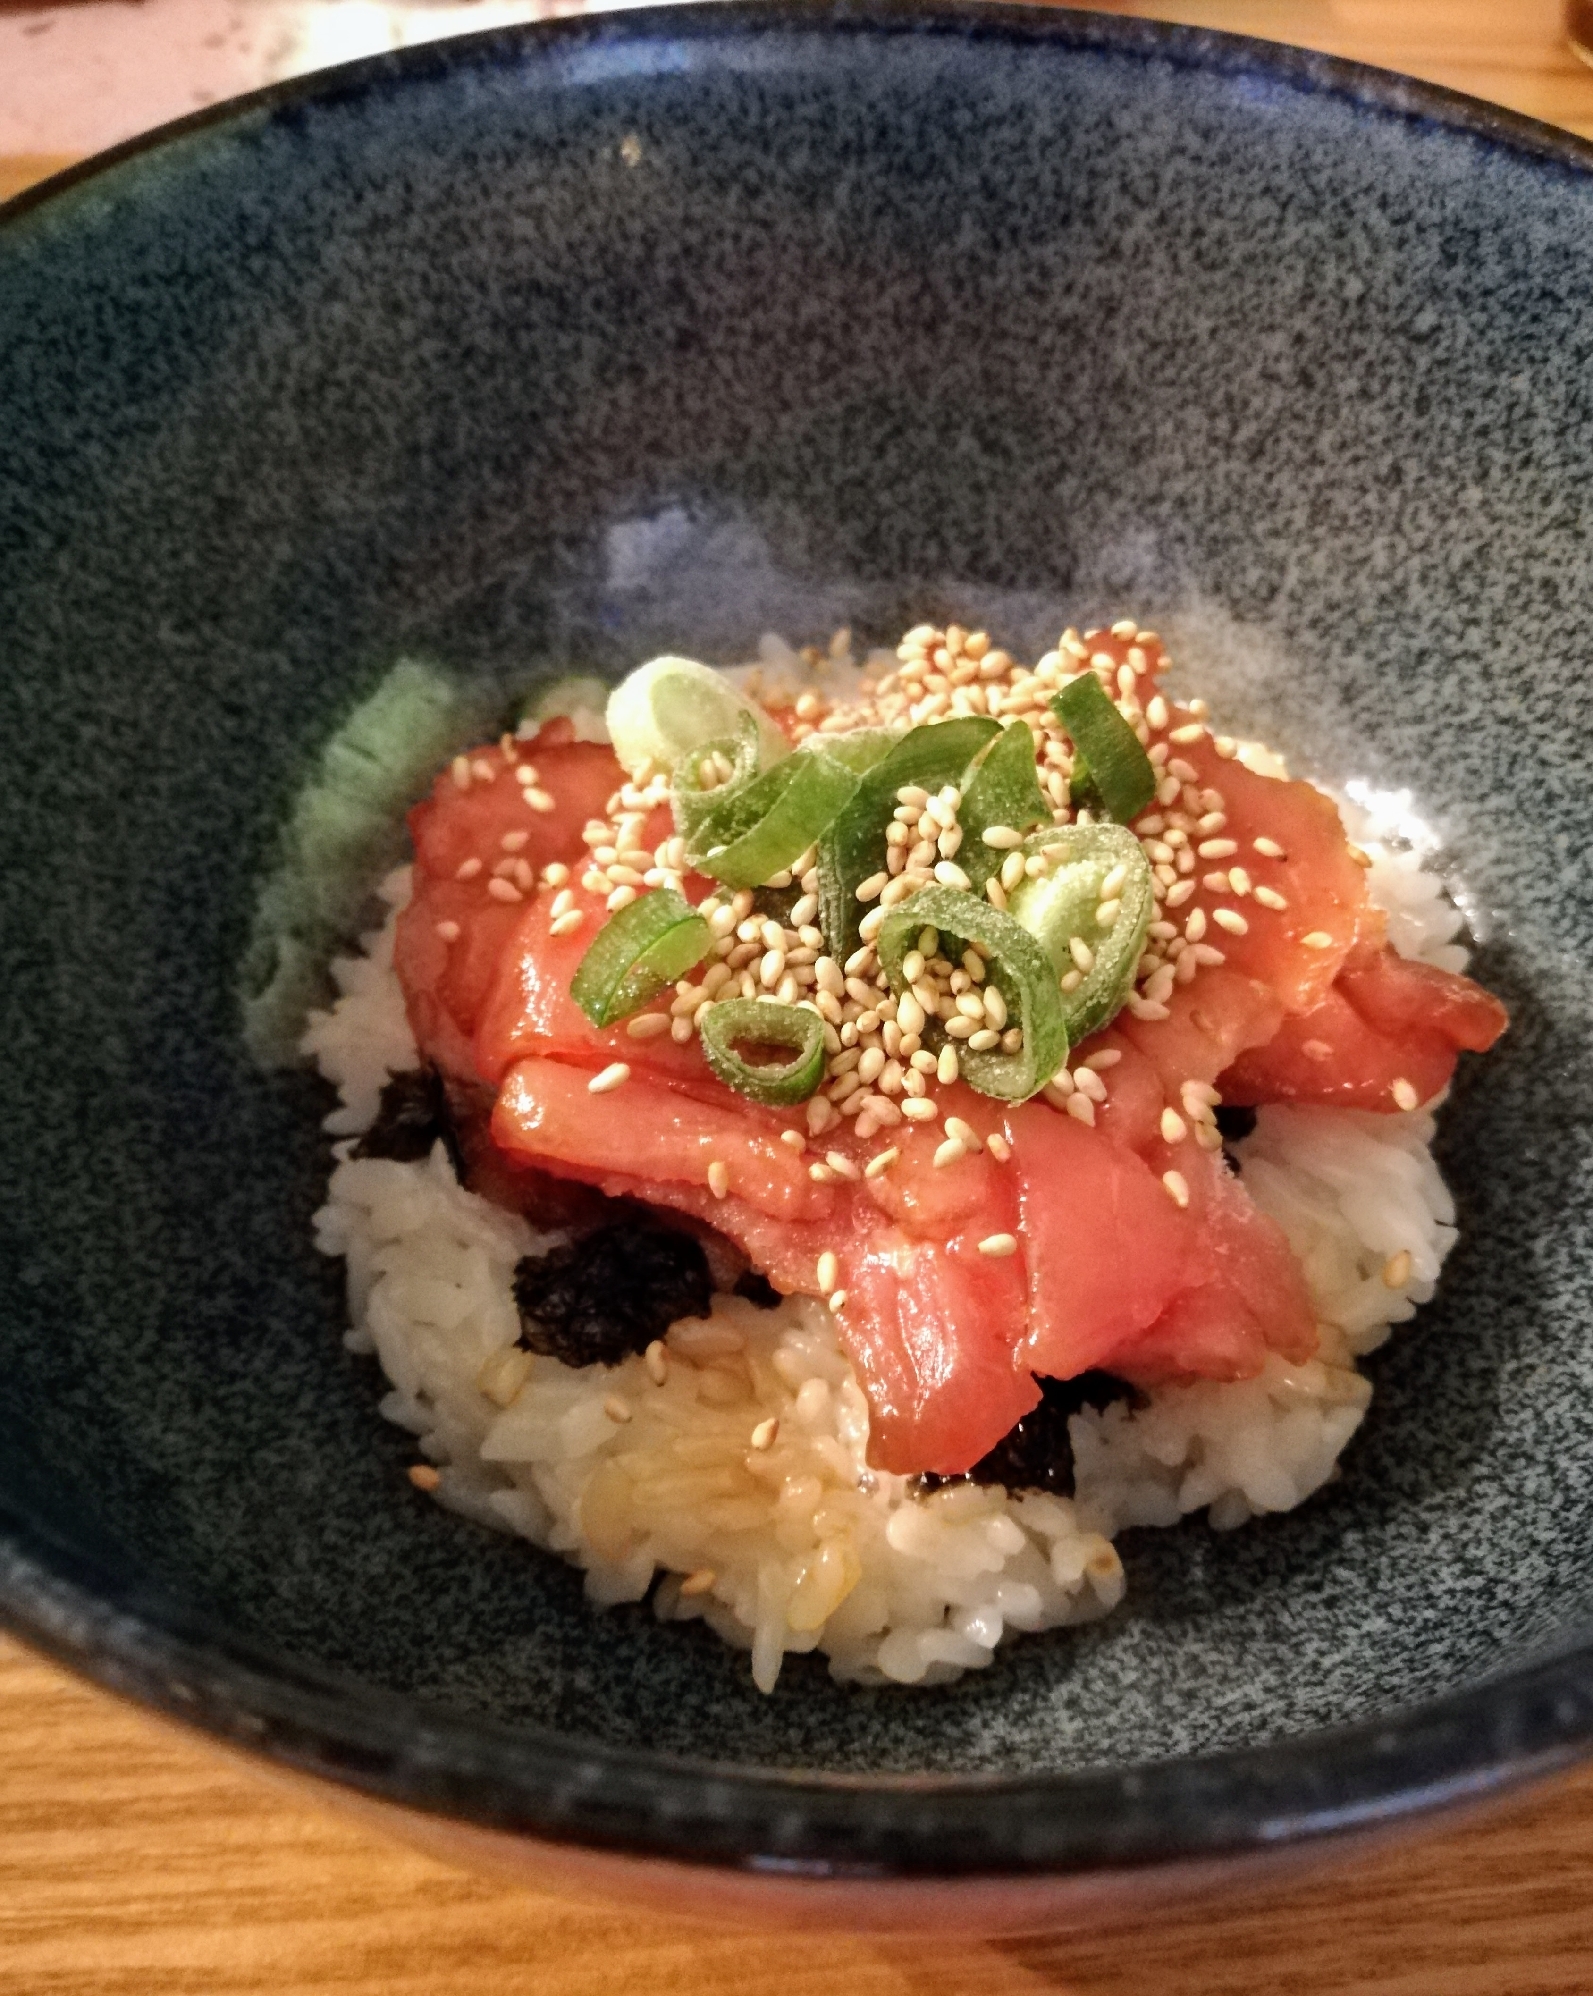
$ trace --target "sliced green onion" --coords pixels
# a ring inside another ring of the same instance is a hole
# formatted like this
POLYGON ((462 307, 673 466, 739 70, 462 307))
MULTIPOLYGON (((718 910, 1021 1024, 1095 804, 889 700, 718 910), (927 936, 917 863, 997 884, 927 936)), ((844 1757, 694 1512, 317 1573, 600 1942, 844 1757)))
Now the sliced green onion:
POLYGON ((984 844, 983 833, 993 827, 1004 827, 1020 833, 1049 822, 1053 814, 1038 781, 1033 735, 1025 722, 1016 721, 1006 726, 968 779, 958 817, 965 836, 956 859, 975 887, 981 890, 987 877, 999 870, 1007 851, 984 844))
POLYGON ((697 825, 688 843, 687 858, 694 867, 734 889, 760 886, 789 868, 792 862, 813 845, 852 798, 860 779, 828 754, 817 750, 796 753, 747 783, 733 788, 697 825))
POLYGON ((976 1053, 964 1043, 959 1046, 959 1072, 977 1091, 1012 1102, 1027 1099, 1050 1081, 1067 1056, 1070 1044, 1056 969, 1042 944, 1028 929, 978 896, 938 884, 920 890, 890 911, 880 931, 877 945, 881 966, 898 997, 907 989, 902 966, 923 927, 934 927, 942 936, 977 945, 988 960, 986 983, 999 987, 1011 1023, 1022 1028, 1023 1045, 1011 1055, 996 1048, 976 1053))
POLYGON ((820 734, 810 737, 803 748, 825 753, 859 776, 864 775, 887 755, 902 737, 886 728, 862 728, 833 734, 820 734))
POLYGON ((571 982, 571 996, 596 1027, 607 1027, 635 1012, 697 964, 709 951, 713 940, 707 921, 678 893, 661 888, 643 895, 610 917, 591 942, 571 982))
POLYGON ((1009 896, 1009 915, 1042 944, 1059 980, 1078 979, 1071 990, 1061 991, 1061 1002, 1070 1042, 1075 1045, 1108 1021, 1127 999, 1155 906, 1150 865, 1135 835, 1123 826, 1103 823, 1059 828, 1028 840, 1023 850, 1047 860, 1045 873, 1025 879, 1009 896), (1117 904, 1104 926, 1099 918, 1101 908, 1117 904))
POLYGON ((757 725, 750 715, 741 715, 732 734, 703 742, 678 762, 673 773, 672 805, 677 829, 687 840, 689 849, 695 844, 699 829, 737 791, 755 779, 758 771, 759 739, 757 725), (718 756, 730 764, 731 775, 722 781, 715 772, 711 782, 704 782, 718 756))
POLYGON ((742 720, 750 720, 757 734, 757 764, 768 767, 789 753, 789 745, 772 717, 722 673, 691 659, 666 656, 648 662, 626 676, 609 697, 605 716, 617 758, 632 773, 646 763, 672 772, 686 755, 704 745, 740 736, 742 720))
POLYGON ((760 1000, 735 999, 712 1004, 702 1013, 698 1029, 706 1060, 716 1076, 733 1090, 765 1106, 785 1106, 805 1100, 814 1093, 823 1076, 825 1052, 823 1022, 818 1013, 805 1007, 760 1000), (737 1043, 792 1050, 789 1062, 770 1064, 751 1063, 734 1050, 737 1043))
POLYGON ((821 922, 828 954, 842 962, 858 948, 858 926, 866 910, 856 899, 856 889, 864 880, 886 868, 887 834, 899 788, 915 784, 933 793, 947 784, 960 785, 969 765, 999 731, 999 723, 984 717, 966 716, 914 727, 862 777, 855 797, 824 835, 819 852, 821 922))
POLYGON ((1074 773, 1070 786, 1074 802, 1096 804, 1118 823, 1125 825, 1145 809, 1156 793, 1156 772, 1132 727, 1120 714, 1093 671, 1085 671, 1066 684, 1049 703, 1075 744, 1074 773))

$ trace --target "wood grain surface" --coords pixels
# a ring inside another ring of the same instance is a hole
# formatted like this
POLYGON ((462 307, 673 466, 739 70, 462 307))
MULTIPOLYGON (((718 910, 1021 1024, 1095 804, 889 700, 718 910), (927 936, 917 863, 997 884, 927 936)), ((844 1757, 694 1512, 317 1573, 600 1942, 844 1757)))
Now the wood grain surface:
MULTIPOLYGON (((0 1640, 0 1996, 560 1996, 832 1996, 1421 1996, 1586 1996, 1593 1988, 1593 1770, 1550 1786, 1488 1821, 1382 1853, 1320 1879, 1104 1927, 1087 1938, 927 1946, 840 1937, 719 1930, 556 1897, 456 1872, 290 1794, 0 1640)), ((1291 40, 1417 74, 1593 136, 1593 75, 1564 46, 1559 0, 1138 0, 1111 8, 1291 40)), ((67 163, 61 155, 0 158, 0 199, 67 163)))

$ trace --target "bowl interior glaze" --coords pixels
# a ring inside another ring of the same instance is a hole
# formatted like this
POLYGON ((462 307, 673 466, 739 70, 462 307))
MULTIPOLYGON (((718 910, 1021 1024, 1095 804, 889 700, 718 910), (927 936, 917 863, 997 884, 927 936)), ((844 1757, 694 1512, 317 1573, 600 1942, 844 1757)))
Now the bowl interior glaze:
MULTIPOLYGON (((669 1843, 669 1798, 717 1768, 1034 1779, 1291 1741, 1292 1790, 1333 1758, 1315 1729, 1389 1719, 1576 1644, 1593 1585, 1589 999, 1593 573, 1593 176, 1575 142, 1326 60, 1136 22, 848 7, 646 13, 458 42, 310 80, 177 132, 13 211, 0 226, 1 1015, 7 1056, 0 1142, 0 1488, 10 1618, 83 1664, 171 1705, 201 1677, 206 1721, 399 1794, 418 1792, 398 1741, 434 1740, 432 1805, 519 1819, 465 1764, 628 1768, 653 1799, 646 1835, 616 1802, 615 1838, 669 1843), (946 1691, 843 1690, 803 1659, 768 1699, 703 1629, 584 1607, 576 1573, 413 1498, 371 1364, 344 1353, 338 1274, 309 1245, 324 1167, 317 1084, 253 1068, 240 1040, 235 974, 279 824, 320 743, 401 652, 507 688, 555 668, 619 670, 665 647, 730 660, 770 629, 809 639, 846 620, 875 640, 926 614, 986 623, 1017 647, 1125 609, 1169 633, 1189 684, 1314 773, 1411 791, 1475 913, 1479 973, 1513 1008, 1509 1040, 1461 1078, 1441 1138, 1464 1229, 1437 1300, 1372 1363, 1375 1403, 1338 1484, 1293 1515, 1220 1537, 1199 1524, 1129 1539, 1126 1607, 1093 1629, 1023 1641, 946 1691)), ((1475 1699, 1478 1765, 1511 1756, 1508 1683, 1475 1699)))

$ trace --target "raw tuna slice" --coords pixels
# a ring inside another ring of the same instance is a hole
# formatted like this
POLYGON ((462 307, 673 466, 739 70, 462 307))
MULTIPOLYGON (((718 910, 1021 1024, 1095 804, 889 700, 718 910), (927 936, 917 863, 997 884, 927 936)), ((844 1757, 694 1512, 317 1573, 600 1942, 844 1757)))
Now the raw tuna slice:
POLYGON ((1485 1052, 1504 1030, 1508 1016, 1498 1000, 1468 979, 1400 956, 1386 948, 1344 972, 1319 1006, 1286 1020, 1272 1040, 1243 1052, 1222 1079, 1223 1099, 1242 1106, 1274 1101, 1308 1102, 1391 1112, 1430 1100, 1449 1085, 1461 1050, 1485 1052))
POLYGON ((484 747, 454 764, 468 780, 461 784, 450 769, 438 777, 431 796, 409 812, 408 823, 415 854, 413 900, 399 921, 394 955, 421 1055, 463 1079, 479 1079, 471 1043, 483 1008, 542 867, 553 861, 576 862, 585 854, 580 832, 590 818, 601 815, 622 774, 609 749, 573 741, 568 722, 552 722, 533 741, 516 747, 512 763, 501 746, 484 747), (552 810, 527 803, 528 789, 554 801, 552 810), (521 784, 515 772, 528 764, 536 772, 536 784, 521 784))

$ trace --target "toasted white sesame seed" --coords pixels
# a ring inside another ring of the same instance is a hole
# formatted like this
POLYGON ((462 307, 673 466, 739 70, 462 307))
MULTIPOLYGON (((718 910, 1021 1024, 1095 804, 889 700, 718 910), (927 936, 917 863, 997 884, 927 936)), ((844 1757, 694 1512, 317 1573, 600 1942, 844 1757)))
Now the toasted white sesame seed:
POLYGON ((838 1259, 832 1251, 825 1250, 818 1258, 816 1273, 817 1286, 821 1295, 828 1295, 836 1286, 838 1279, 838 1259))
POLYGON ((900 1150, 894 1146, 877 1154, 869 1160, 864 1169, 865 1179, 877 1178, 892 1167, 900 1159, 900 1150))
POLYGON ((906 1119, 913 1122, 929 1122, 939 1115, 939 1105, 929 1096, 910 1096, 901 1103, 901 1112, 906 1119))
POLYGON ((986 1237, 978 1243, 978 1251, 983 1255, 994 1258, 1003 1258, 1016 1254, 1018 1243, 1016 1237, 1009 1233, 998 1233, 986 1237))
POLYGON ((752 1449, 762 1452, 772 1447, 779 1433, 779 1418, 771 1416, 757 1424, 750 1435, 750 1445, 752 1449))
POLYGON ((1275 911, 1286 910, 1289 904, 1284 896, 1268 886, 1258 885, 1253 888, 1254 899, 1262 906, 1275 911))
POLYGON ((833 1183, 838 1175, 824 1162, 814 1162, 808 1166, 808 1174, 811 1180, 816 1183, 833 1183))
POLYGON ((647 1040, 668 1032, 671 1021, 668 1014, 653 1012, 645 1012, 631 1019, 626 1026, 627 1036, 640 1040, 647 1040))
POLYGON ((690 1574, 681 1584, 679 1592, 682 1597, 694 1598, 710 1591, 715 1584, 716 1574, 712 1568, 701 1568, 690 1574))
POLYGON ((1413 1263, 1411 1252, 1403 1249, 1388 1258, 1382 1269, 1382 1281, 1388 1289, 1402 1289, 1410 1280, 1413 1263))
POLYGON ((1008 851, 1022 844, 1024 835, 1013 827, 1002 825, 994 825, 986 828, 982 834, 982 842, 987 846, 999 851, 1008 851))
POLYGON ((1187 1181, 1182 1174, 1175 1170, 1170 1170, 1162 1175, 1162 1184, 1176 1205, 1182 1210, 1188 1207, 1190 1195, 1187 1181))
POLYGON ((1095 1105, 1091 1098, 1081 1090, 1075 1089, 1065 1100, 1065 1112, 1087 1126, 1093 1127, 1095 1123, 1095 1105))
POLYGON ((463 861, 457 869, 455 878, 460 881, 468 881, 478 876, 483 870, 484 863, 480 857, 472 856, 463 861))
POLYGON ((432 1465, 425 1463, 416 1463, 407 1470, 408 1479, 415 1488, 430 1493, 439 1487, 441 1480, 440 1472, 432 1465))
POLYGON ((980 1137, 964 1119, 954 1116, 948 1116, 943 1124, 949 1138, 962 1142, 968 1151, 978 1151, 982 1146, 980 1137))
POLYGON ((459 938, 461 931, 460 925, 457 921, 449 920, 443 920, 436 923, 434 932, 446 943, 451 943, 459 938))
POLYGON ((594 1094, 603 1094, 618 1088, 630 1077, 631 1069, 626 1062, 614 1062, 602 1069, 588 1081, 588 1091, 594 1094))
POLYGON ((1096 1070, 1086 1064, 1081 1064, 1072 1071, 1071 1078, 1074 1089, 1088 1097, 1093 1102, 1104 1104, 1107 1098, 1106 1085, 1096 1070))
POLYGON ((1236 840, 1224 838, 1209 838, 1201 842, 1197 848, 1198 856, 1207 859, 1216 859, 1229 857, 1239 850, 1236 840))
POLYGON ((729 1188, 729 1168, 723 1161, 715 1159, 710 1162, 707 1168, 707 1182, 710 1190, 716 1198, 723 1198, 727 1196, 729 1188))
POLYGON ((1086 975, 1094 968, 1095 956, 1093 951, 1081 936, 1075 935, 1069 938, 1069 949, 1073 962, 1081 973, 1086 975))
POLYGON ((668 1361, 666 1347, 662 1340, 654 1339, 646 1348, 643 1355, 644 1364, 649 1376, 656 1385, 663 1385, 667 1377, 668 1361))
POLYGON ((837 1176, 850 1181, 856 1181, 862 1176, 858 1166, 842 1152, 832 1150, 825 1153, 825 1162, 837 1176))
POLYGON ((971 890, 971 882, 968 875, 952 859, 941 859, 935 864, 933 871, 935 880, 940 884, 965 892, 971 890))
POLYGON ((1415 1088, 1408 1079, 1401 1077, 1394 1080, 1391 1086, 1391 1094, 1399 1109, 1406 1112, 1414 1111, 1419 1105, 1420 1098, 1415 1088))
POLYGON ((1286 849, 1270 837, 1258 836, 1252 841, 1254 850, 1263 856, 1274 859, 1282 859, 1286 857, 1286 849))
POLYGON ((1326 950, 1334 947, 1334 938, 1328 932, 1317 930, 1308 933, 1301 938, 1302 946, 1314 950, 1326 950))
POLYGON ((617 1395, 608 1395, 603 1402, 603 1410, 608 1419, 620 1425, 627 1424, 633 1419, 632 1409, 626 1401, 617 1395))
POLYGON ((861 903, 866 903, 876 900, 890 881, 890 875, 886 872, 878 872, 861 881, 856 890, 856 899, 861 903))
POLYGON ((1217 907, 1212 912, 1212 920, 1229 933, 1242 936, 1248 932, 1248 923, 1245 917, 1236 910, 1226 907, 1217 907))
POLYGON ((523 898, 520 890, 508 879, 494 878, 487 881, 487 892, 493 898, 505 903, 520 902, 523 898))
POLYGON ((1250 874, 1241 866, 1232 866, 1228 872, 1228 880, 1230 889, 1236 896, 1243 897, 1251 892, 1252 884, 1250 874))
POLYGON ((1198 741, 1206 733, 1202 724, 1194 722, 1179 727, 1171 731, 1168 738, 1172 743, 1182 745, 1198 741))
POLYGON ((986 1150, 997 1163, 1007 1163, 1012 1155, 1012 1147, 1000 1132, 991 1132, 985 1139, 986 1150))
POLYGON ((536 811, 544 814, 553 812, 556 808, 556 802, 552 795, 543 789, 528 786, 521 793, 527 806, 536 811))
POLYGON ((942 1142, 934 1152, 933 1165, 938 1168, 948 1166, 964 1158, 968 1153, 968 1148, 959 1138, 951 1137, 942 1142))
POLYGON ((1188 1134, 1188 1128, 1183 1118, 1170 1105, 1163 1109, 1160 1120, 1160 1131, 1163 1141, 1170 1145, 1174 1145, 1184 1140, 1188 1134))

